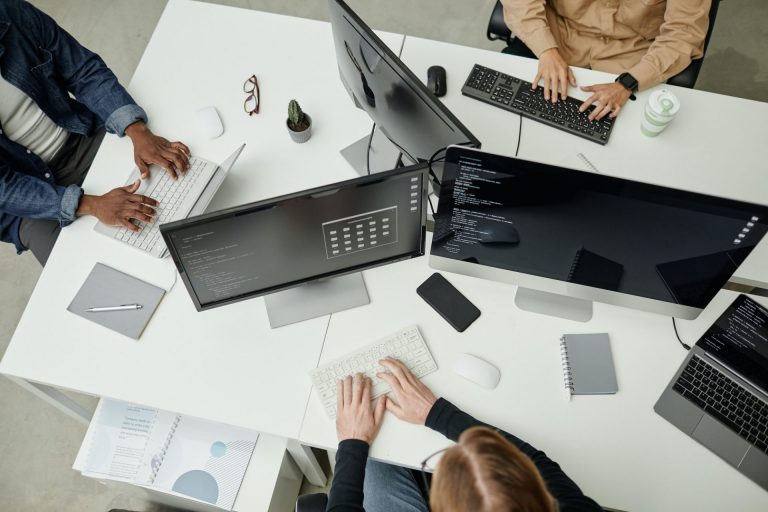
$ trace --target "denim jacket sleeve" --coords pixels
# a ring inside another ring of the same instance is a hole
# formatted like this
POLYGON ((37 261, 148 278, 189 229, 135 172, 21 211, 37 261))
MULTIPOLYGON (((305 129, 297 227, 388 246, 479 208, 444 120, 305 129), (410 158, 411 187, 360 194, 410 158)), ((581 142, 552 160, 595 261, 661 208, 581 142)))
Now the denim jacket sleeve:
POLYGON ((28 218, 57 220, 62 227, 72 223, 76 218, 76 213, 83 191, 78 185, 71 185, 67 187, 59 186, 19 172, 13 172, 7 164, 0 163, 0 211, 13 215, 28 218))
POLYGON ((147 121, 146 113, 120 84, 117 78, 100 57, 83 46, 67 32, 56 24, 54 20, 27 2, 21 2, 22 14, 31 28, 36 31, 44 49, 49 52, 58 76, 63 80, 66 87, 75 97, 104 122, 108 132, 123 136, 127 126, 136 121, 147 121))

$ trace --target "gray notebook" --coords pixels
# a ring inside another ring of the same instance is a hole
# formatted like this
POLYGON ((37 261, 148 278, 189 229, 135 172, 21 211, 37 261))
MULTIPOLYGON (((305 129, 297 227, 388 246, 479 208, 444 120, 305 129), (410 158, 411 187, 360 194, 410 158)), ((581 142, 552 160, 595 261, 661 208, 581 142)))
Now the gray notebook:
POLYGON ((98 262, 68 307, 68 311, 129 337, 138 339, 161 300, 164 294, 165 290, 98 262), (89 308, 126 305, 124 304, 140 304, 142 309, 105 312, 85 312, 89 308))
POLYGON ((608 334, 604 333, 596 334, 567 334, 562 336, 560 340, 561 359, 564 378, 564 385, 566 396, 573 394, 615 394, 618 390, 617 383, 608 334))

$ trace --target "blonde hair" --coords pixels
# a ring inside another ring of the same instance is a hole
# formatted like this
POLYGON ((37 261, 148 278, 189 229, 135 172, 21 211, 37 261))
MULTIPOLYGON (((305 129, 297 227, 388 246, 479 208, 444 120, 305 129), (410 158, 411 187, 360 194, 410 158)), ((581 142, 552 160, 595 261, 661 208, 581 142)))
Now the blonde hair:
POLYGON ((557 510, 555 501, 548 491, 542 478, 532 461, 516 447, 498 433, 486 427, 474 427, 467 430, 460 436, 458 444, 446 450, 438 463, 433 476, 430 495, 430 505, 433 512, 553 512, 557 510))

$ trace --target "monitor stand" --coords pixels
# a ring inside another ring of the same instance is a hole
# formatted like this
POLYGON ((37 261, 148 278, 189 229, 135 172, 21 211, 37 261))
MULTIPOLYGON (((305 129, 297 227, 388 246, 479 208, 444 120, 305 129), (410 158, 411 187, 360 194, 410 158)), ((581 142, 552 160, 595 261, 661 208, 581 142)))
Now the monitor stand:
MULTIPOLYGON (((377 127, 374 131, 373 139, 371 143, 370 158, 370 164, 371 174, 392 169, 398 167, 398 161, 400 156, 400 152, 396 146, 390 142, 388 138, 377 127)), ((366 154, 370 137, 370 133, 363 138, 344 148, 340 152, 347 161, 357 172, 360 176, 364 176, 368 174, 367 169, 366 154)))
POLYGON ((592 301, 574 298, 558 294, 546 292, 520 287, 518 287, 515 297, 515 305, 522 310, 542 314, 553 316, 575 321, 584 322, 591 320, 593 313, 593 308, 592 301))
POLYGON ((309 283, 265 296, 265 302, 271 328, 275 328, 360 306, 369 304, 370 301, 362 274, 358 272, 352 274, 309 282, 309 283))

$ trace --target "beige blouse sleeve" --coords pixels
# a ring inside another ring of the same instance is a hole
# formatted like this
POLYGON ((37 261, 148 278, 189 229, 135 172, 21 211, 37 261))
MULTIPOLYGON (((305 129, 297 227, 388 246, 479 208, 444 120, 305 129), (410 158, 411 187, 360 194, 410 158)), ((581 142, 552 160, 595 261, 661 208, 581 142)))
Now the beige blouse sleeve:
POLYGON ((504 8, 504 18, 507 25, 515 36, 520 38, 533 52, 538 57, 544 51, 558 46, 548 24, 545 8, 545 0, 500 0, 504 8))

